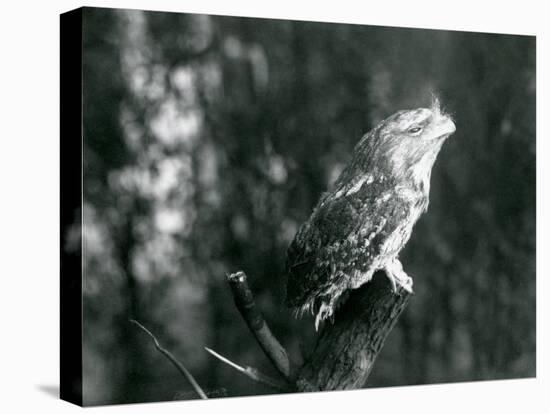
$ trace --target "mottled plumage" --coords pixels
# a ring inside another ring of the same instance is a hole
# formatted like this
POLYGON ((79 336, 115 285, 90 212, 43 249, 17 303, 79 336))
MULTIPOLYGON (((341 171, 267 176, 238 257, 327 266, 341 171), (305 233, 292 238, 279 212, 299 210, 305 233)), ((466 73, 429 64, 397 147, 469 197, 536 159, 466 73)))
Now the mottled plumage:
POLYGON ((412 290, 412 281, 403 270, 397 256, 409 239, 415 223, 428 206, 431 169, 443 142, 456 129, 449 115, 442 113, 436 100, 430 109, 422 108, 398 112, 383 121, 361 139, 354 149, 353 158, 329 191, 323 195, 310 217, 299 229, 287 252, 287 304, 300 312, 310 311, 316 315, 316 328, 320 321, 332 315, 341 295, 348 290, 357 288, 371 279, 375 270, 384 269, 394 287, 398 284, 408 290, 412 290))

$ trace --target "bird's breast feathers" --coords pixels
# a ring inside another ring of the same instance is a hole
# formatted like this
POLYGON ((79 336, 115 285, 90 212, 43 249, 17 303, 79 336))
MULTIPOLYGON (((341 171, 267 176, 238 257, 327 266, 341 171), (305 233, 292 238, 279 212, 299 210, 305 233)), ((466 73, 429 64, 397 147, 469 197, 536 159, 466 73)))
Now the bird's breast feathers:
POLYGON ((287 269, 289 277, 287 288, 287 301, 289 305, 303 311, 308 310, 317 311, 316 306, 328 298, 333 303, 344 290, 358 287, 372 278, 373 273, 398 254, 409 238, 414 224, 427 206, 427 196, 421 191, 411 187, 397 185, 386 177, 364 174, 324 195, 308 220, 299 230, 287 253, 287 269))

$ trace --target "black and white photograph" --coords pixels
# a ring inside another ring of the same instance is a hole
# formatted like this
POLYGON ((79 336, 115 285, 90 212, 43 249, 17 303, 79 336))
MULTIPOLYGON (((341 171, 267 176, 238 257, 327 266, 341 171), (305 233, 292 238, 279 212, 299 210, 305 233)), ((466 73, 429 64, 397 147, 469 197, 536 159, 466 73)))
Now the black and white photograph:
POLYGON ((62 230, 63 246, 70 255, 82 236, 82 404, 95 405, 226 397, 534 377, 536 364, 535 294, 536 42, 533 36, 494 34, 163 12, 85 8, 78 11, 82 20, 82 205, 75 212, 78 223, 62 230))
POLYGON ((0 177, 3 190, 1 271, 6 281, 1 307, 2 412, 72 412, 79 410, 125 412, 260 413, 349 411, 433 413, 544 411, 548 382, 546 297, 548 293, 545 221, 548 142, 545 138, 548 54, 542 7, 528 0, 523 4, 424 1, 385 3, 250 2, 111 0, 84 3, 62 0, 56 6, 23 1, 2 16, 3 79, 2 110, 5 125, 0 177))

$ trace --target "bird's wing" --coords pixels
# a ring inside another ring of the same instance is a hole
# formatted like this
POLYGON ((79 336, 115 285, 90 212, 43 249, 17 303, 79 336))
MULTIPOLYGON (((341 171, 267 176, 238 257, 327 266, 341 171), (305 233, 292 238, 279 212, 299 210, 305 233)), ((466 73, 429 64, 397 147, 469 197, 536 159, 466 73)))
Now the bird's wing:
POLYGON ((324 195, 308 221, 303 224, 288 249, 286 265, 288 275, 287 292, 287 304, 291 307, 302 307, 324 291, 333 290, 336 286, 347 289, 352 273, 357 271, 369 272, 380 256, 386 240, 393 234, 407 213, 407 205, 391 190, 392 186, 365 182, 359 187, 356 182, 324 195))

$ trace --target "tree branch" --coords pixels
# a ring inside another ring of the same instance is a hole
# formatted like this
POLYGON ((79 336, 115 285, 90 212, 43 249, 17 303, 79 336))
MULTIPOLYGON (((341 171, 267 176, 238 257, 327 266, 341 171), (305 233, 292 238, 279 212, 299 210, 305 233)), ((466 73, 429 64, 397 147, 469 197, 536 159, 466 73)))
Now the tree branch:
POLYGON ((286 351, 272 333, 259 310, 256 307, 253 295, 247 283, 246 274, 240 271, 227 276, 228 281, 231 288, 235 303, 239 311, 253 334, 263 350, 277 370, 281 373, 286 380, 293 383, 294 369, 286 351))
POLYGON ((140 323, 134 319, 130 319, 130 322, 136 325, 150 336, 153 341, 155 346, 165 357, 171 361, 187 380, 201 399, 208 399, 205 393, 188 370, 167 350, 162 347, 159 343, 155 336, 146 328, 140 323))
POLYGON ((262 373, 258 370, 254 368, 249 366, 243 367, 233 362, 227 358, 221 355, 207 347, 204 347, 206 351, 221 361, 235 369, 253 380, 264 384, 272 388, 276 389, 280 391, 291 391, 291 389, 287 383, 283 383, 266 375, 262 373))
MULTIPOLYGON (((246 281, 246 275, 241 271, 228 276, 234 299, 238 309, 252 332, 266 354, 278 370, 285 376, 291 388, 300 391, 311 391, 357 389, 363 387, 383 346, 386 339, 410 299, 411 293, 399 286, 395 292, 384 272, 377 272, 371 281, 351 292, 348 298, 335 313, 334 322, 326 322, 319 335, 314 349, 299 369, 292 367, 287 353, 268 328, 260 312, 256 309, 253 296, 246 281)), ((224 361, 236 368, 232 362, 224 361)))

